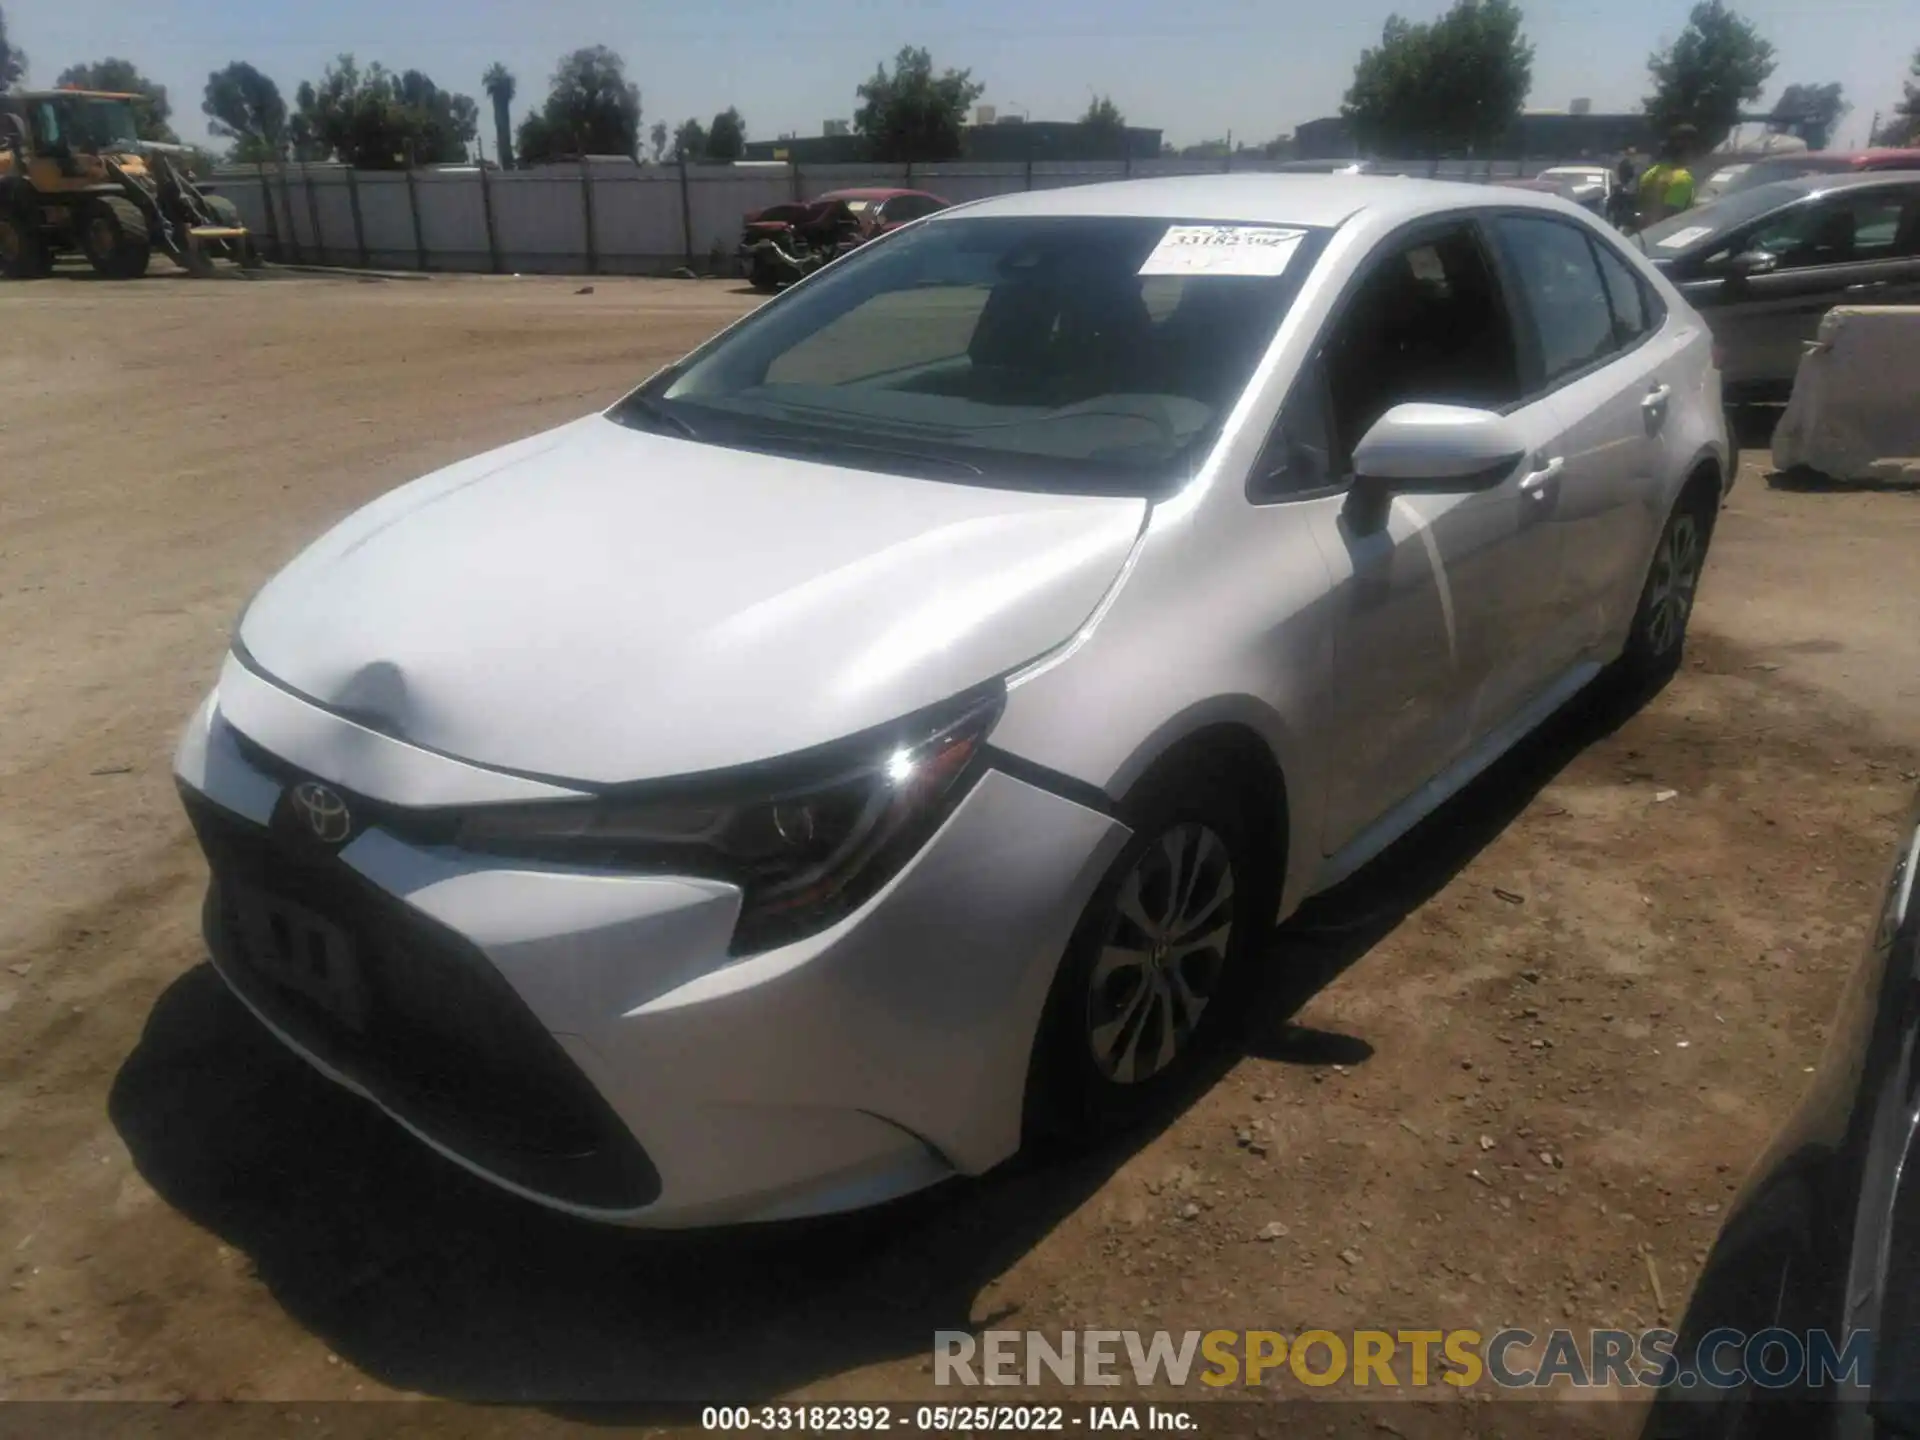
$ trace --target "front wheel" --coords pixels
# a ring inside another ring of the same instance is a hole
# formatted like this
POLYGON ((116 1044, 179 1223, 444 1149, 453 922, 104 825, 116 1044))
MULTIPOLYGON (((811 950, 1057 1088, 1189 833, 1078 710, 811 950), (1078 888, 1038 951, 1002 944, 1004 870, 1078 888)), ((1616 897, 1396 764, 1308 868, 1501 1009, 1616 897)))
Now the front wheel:
POLYGON ((125 200, 110 197, 91 202, 80 215, 80 237, 82 250, 95 272, 105 278, 134 279, 146 274, 150 258, 150 239, 145 219, 137 207, 125 200))
POLYGON ((1063 1140, 1097 1137, 1137 1121, 1187 1078, 1228 1028, 1275 910, 1278 867, 1241 786, 1208 766, 1185 766, 1152 782, 1123 811, 1133 834, 1088 904, 1055 977, 1036 1040, 1029 1082, 1027 1129, 1034 1138, 1063 1140))
POLYGON ((1624 676, 1634 683, 1654 685, 1670 677, 1679 668, 1711 534, 1716 509, 1698 488, 1681 496, 1659 538, 1620 666, 1624 676))

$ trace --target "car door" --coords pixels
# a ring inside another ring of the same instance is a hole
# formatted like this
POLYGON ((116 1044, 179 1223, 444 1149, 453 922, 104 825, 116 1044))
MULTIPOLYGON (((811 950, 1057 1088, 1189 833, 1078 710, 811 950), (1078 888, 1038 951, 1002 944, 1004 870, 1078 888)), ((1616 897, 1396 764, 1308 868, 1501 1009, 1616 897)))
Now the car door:
POLYGON ((1536 471, 1523 462, 1497 486, 1461 494, 1395 495, 1382 516, 1355 502, 1350 486, 1352 449, 1376 419, 1398 404, 1427 400, 1501 410, 1544 442, 1555 423, 1548 405, 1523 402, 1513 328, 1491 259, 1471 217, 1460 217, 1389 239, 1363 266, 1290 393, 1250 494, 1262 502, 1302 505, 1331 575, 1333 678, 1321 718, 1328 757, 1321 841, 1327 854, 1340 849, 1457 760, 1481 734, 1487 694, 1523 688, 1518 675, 1546 672, 1534 592, 1551 582, 1554 558, 1543 546, 1538 504, 1524 488, 1536 471))
POLYGON ((1734 394, 1782 395, 1791 388, 1805 343, 1813 339, 1826 312, 1838 304, 1910 304, 1920 297, 1920 276, 1912 243, 1920 206, 1920 185, 1896 183, 1834 190, 1787 208, 1734 234, 1728 245, 1706 257, 1682 291, 1706 308, 1723 350, 1723 380, 1734 394))
POLYGON ((1622 631, 1625 619, 1618 611, 1639 588, 1621 580, 1642 570, 1659 514, 1667 421, 1674 397, 1683 340, 1661 327, 1658 297, 1604 237, 1578 222, 1542 213, 1509 213, 1490 221, 1536 363, 1537 380, 1555 412, 1558 429, 1552 449, 1563 467, 1545 519, 1558 560, 1554 587, 1538 601, 1553 608, 1546 650, 1570 662, 1592 654, 1622 631))

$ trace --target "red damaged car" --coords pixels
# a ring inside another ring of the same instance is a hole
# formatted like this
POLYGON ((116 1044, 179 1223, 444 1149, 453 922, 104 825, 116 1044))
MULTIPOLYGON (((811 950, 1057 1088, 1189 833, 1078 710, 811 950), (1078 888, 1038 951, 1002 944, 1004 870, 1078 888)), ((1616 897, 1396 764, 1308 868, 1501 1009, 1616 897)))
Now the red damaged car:
POLYGON ((817 269, 880 234, 949 206, 946 200, 926 192, 899 188, 857 188, 828 192, 811 201, 780 204, 745 215, 742 238, 737 252, 743 272, 756 289, 770 292, 817 269))

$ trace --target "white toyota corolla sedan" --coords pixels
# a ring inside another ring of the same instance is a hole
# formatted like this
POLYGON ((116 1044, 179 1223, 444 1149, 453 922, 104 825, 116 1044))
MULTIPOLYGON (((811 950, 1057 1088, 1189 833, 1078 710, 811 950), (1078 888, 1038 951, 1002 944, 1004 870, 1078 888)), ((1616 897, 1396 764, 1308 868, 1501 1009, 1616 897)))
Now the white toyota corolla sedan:
POLYGON ((604 412, 453 466, 382 497, 317 540, 254 598, 175 760, 182 795, 211 865, 205 934, 229 986, 287 1045, 458 1163, 524 1196, 585 1217, 645 1226, 760 1220, 856 1207, 996 1165, 1034 1134, 1119 1124, 1179 1079, 1229 1016, 1276 920, 1381 851, 1602 671, 1648 679, 1675 665, 1732 460, 1706 328, 1668 282, 1592 217, 1554 197, 1394 178, 1239 175, 1051 189, 955 208, 868 245, 747 317, 604 412))

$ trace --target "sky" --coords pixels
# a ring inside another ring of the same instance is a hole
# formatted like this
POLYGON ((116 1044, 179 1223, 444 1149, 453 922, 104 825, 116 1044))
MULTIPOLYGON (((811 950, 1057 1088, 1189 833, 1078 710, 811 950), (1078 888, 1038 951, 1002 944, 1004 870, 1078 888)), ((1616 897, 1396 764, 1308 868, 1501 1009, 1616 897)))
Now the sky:
MULTIPOLYGON (((855 86, 905 44, 929 47, 937 67, 967 68, 987 87, 981 102, 1038 119, 1077 119, 1093 93, 1110 94, 1131 124, 1159 127, 1176 146, 1226 135, 1255 143, 1337 110, 1355 60, 1393 10, 1419 21, 1447 9, 1446 0, 966 0, 714 0, 709 4, 575 0, 331 0, 325 4, 263 0, 0 0, 12 41, 30 56, 29 83, 48 84, 72 62, 122 55, 167 88, 182 139, 208 142, 200 105, 207 73, 239 58, 275 77, 287 99, 339 52, 425 72, 442 88, 469 93, 486 106, 478 79, 498 59, 519 78, 514 120, 543 99, 557 58, 575 47, 602 42, 621 54, 642 94, 643 126, 739 107, 751 138, 820 133, 823 120, 852 116, 855 86)), ((1788 83, 1842 81, 1855 108, 1836 133, 1836 146, 1863 145, 1873 113, 1897 103, 1908 62, 1920 45, 1920 0, 1735 0, 1777 48, 1779 63, 1763 105, 1788 83)), ((1600 111, 1637 108, 1646 91, 1646 58, 1683 27, 1692 0, 1523 0, 1527 33, 1536 50, 1530 108, 1559 109, 1584 96, 1600 111)))

